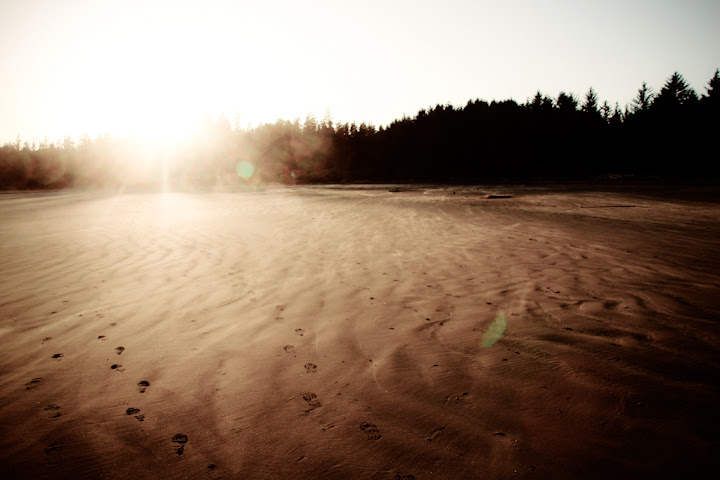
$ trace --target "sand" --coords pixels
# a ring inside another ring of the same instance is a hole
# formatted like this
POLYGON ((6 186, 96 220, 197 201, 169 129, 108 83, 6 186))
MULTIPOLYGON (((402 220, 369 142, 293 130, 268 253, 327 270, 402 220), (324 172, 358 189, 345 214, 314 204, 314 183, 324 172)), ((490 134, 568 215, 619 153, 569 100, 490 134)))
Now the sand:
POLYGON ((0 473, 3 478, 327 478, 331 479, 588 478, 687 478, 714 465, 720 447, 717 408, 720 404, 720 202, 635 192, 546 188, 304 188, 296 187, 240 192, 103 194, 95 192, 0 194, 0 473))

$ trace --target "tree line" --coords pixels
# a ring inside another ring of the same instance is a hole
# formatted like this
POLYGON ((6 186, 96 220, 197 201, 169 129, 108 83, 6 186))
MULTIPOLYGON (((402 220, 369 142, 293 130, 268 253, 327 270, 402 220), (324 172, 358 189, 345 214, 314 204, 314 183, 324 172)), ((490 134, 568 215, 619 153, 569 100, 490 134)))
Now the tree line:
POLYGON ((670 76, 657 93, 644 82, 631 103, 623 108, 600 101, 593 87, 581 98, 563 91, 555 98, 539 92, 522 104, 512 100, 497 101, 471 100, 464 106, 438 105, 379 128, 367 123, 335 123, 328 117, 319 121, 310 114, 303 122, 283 120, 250 128, 233 128, 225 117, 207 121, 202 129, 173 147, 162 148, 106 135, 92 139, 86 136, 76 142, 69 137, 58 143, 10 142, 0 148, 0 189, 37 189, 97 186, 155 185, 161 177, 178 189, 265 183, 420 182, 467 182, 589 178, 610 174, 694 178, 717 177, 717 138, 720 114, 720 70, 716 70, 700 95, 677 72, 670 76))

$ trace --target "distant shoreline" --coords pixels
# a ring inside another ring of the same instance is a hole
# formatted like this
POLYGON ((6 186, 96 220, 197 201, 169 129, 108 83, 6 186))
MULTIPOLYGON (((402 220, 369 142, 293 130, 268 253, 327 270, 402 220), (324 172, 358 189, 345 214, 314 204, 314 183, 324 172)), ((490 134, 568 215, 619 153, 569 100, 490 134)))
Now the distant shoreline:
MULTIPOLYGON (((720 181, 712 178, 682 179, 651 176, 626 175, 615 177, 606 176, 590 178, 565 178, 489 179, 473 182, 464 181, 450 182, 407 181, 403 182, 373 182, 323 183, 288 185, 280 184, 231 186, 182 189, 170 188, 168 193, 237 193, 281 189, 312 189, 316 188, 342 190, 387 190, 391 192, 415 191, 444 189, 465 195, 476 195, 497 190, 510 189, 519 192, 559 191, 570 192, 595 191, 626 193, 689 200, 720 202, 720 181)), ((129 186, 124 188, 80 187, 29 189, 10 189, 0 190, 0 197, 10 194, 54 195, 64 193, 97 193, 110 194, 133 193, 163 193, 162 187, 154 185, 146 186, 129 186)))

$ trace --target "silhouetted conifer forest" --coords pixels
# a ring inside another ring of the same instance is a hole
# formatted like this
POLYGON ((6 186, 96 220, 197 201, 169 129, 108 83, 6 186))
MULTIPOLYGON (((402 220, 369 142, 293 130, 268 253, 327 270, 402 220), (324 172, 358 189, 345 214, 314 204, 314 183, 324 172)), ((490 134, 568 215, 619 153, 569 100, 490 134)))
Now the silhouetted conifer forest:
POLYGON ((154 186, 163 176, 174 190, 273 183, 431 182, 452 183, 578 179, 588 179, 617 175, 655 176, 672 179, 717 178, 717 152, 720 110, 720 69, 716 71, 699 96, 678 72, 671 75, 657 93, 644 83, 631 103, 623 109, 600 102, 592 87, 582 98, 562 91, 555 99, 540 92, 526 102, 471 100, 464 107, 442 106, 421 110, 412 118, 405 117, 379 129, 369 124, 334 124, 328 117, 320 121, 309 115, 304 122, 282 120, 248 129, 233 128, 225 117, 206 121, 203 129, 172 147, 159 147, 111 137, 67 139, 60 143, 9 142, 0 149, 0 189, 40 189, 78 187, 154 186))

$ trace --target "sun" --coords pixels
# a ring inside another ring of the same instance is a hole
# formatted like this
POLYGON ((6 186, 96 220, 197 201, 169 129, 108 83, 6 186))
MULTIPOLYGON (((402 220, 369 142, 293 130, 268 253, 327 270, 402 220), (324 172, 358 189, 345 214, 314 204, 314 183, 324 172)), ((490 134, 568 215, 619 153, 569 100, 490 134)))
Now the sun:
MULTIPOLYGON (((322 87, 313 79, 332 78, 332 72, 324 69, 324 62, 314 62, 313 75, 298 75, 308 67, 304 55, 298 55, 280 38, 269 36, 263 25, 251 21, 238 27, 226 16, 209 15, 208 10, 154 5, 141 15, 115 20, 98 32, 95 41, 83 43, 82 55, 71 56, 56 73, 57 86, 57 118, 70 136, 77 137, 87 134, 92 137, 108 134, 114 137, 138 137, 149 143, 156 143, 167 146, 181 144, 195 135, 209 116, 214 120, 223 115, 232 120, 234 127, 246 128, 277 121, 301 119, 309 114, 319 116, 331 106, 324 101, 330 90, 325 83, 322 87), (198 21, 198 16, 206 16, 205 21, 198 21), (128 34, 128 26, 132 26, 132 34, 128 34)), ((233 18, 252 19, 252 7, 250 12, 233 18)))
POLYGON ((197 131, 198 125, 198 119, 189 118, 176 111, 171 105, 161 105, 149 110, 146 118, 139 120, 135 120, 134 130, 134 134, 149 143, 164 147, 175 147, 189 139, 197 131))

